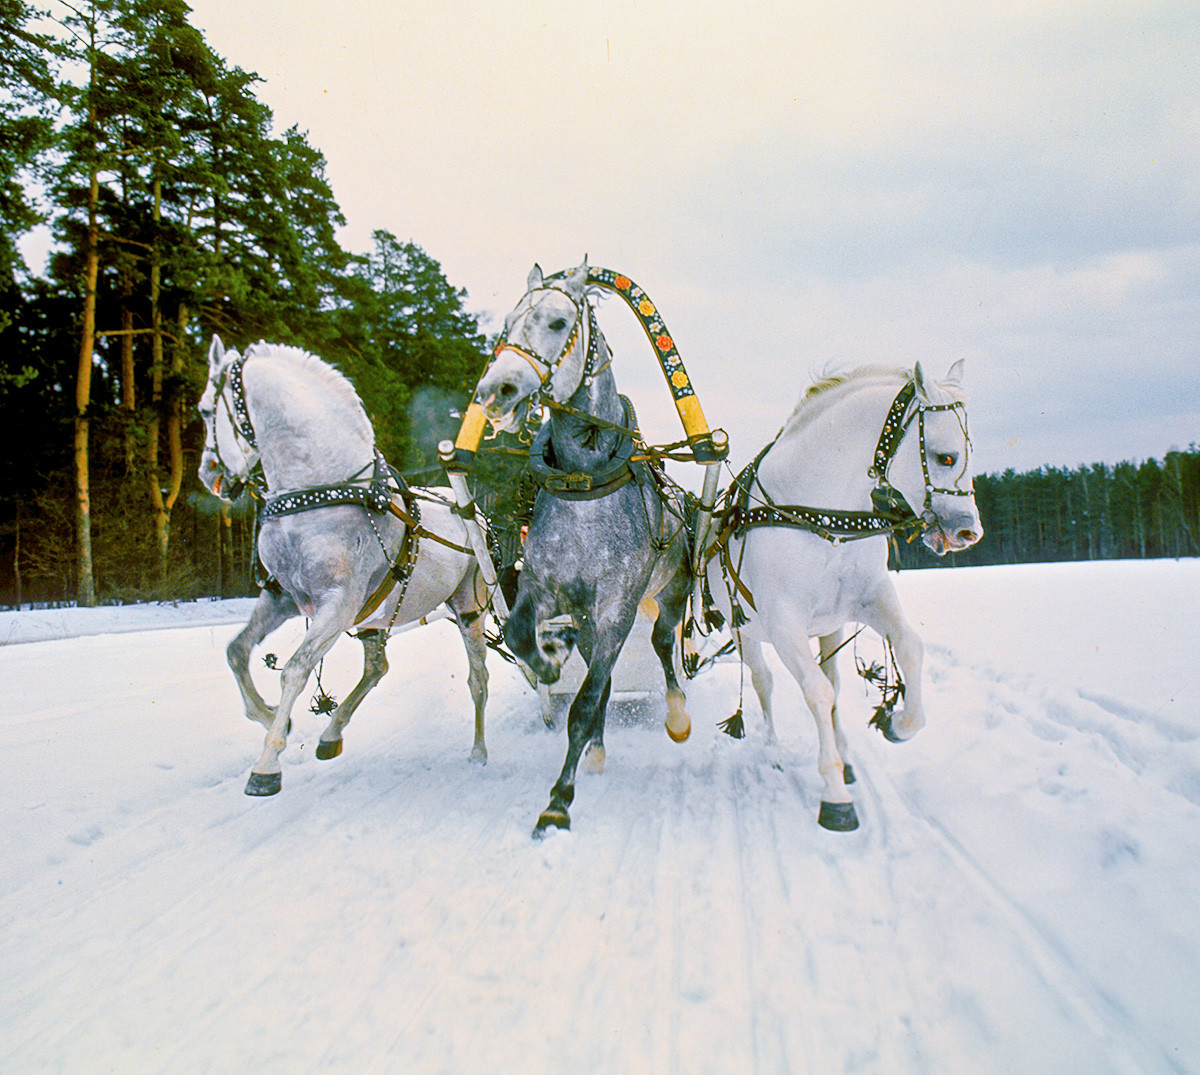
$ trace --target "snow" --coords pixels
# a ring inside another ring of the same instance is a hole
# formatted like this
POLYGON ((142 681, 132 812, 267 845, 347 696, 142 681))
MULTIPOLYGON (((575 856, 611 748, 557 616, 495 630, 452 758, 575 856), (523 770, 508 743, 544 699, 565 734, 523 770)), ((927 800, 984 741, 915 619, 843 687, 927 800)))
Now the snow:
MULTIPOLYGON (((284 792, 264 801, 241 792, 263 732, 245 720, 222 651, 247 614, 247 602, 0 614, 0 677, 11 703, 0 721, 0 1072, 555 1072, 1200 1072, 1200 717, 1193 683, 1200 664, 1200 560, 1038 565, 907 572, 897 577, 907 611, 926 639, 929 724, 910 744, 890 745, 865 724, 875 697, 854 674, 849 648, 840 656, 861 829, 848 835, 819 829, 814 730, 793 683, 776 668, 778 748, 766 744, 747 680, 748 738, 735 742, 714 729, 738 705, 738 666, 721 662, 687 685, 695 732, 682 746, 668 741, 657 713, 621 707, 609 721, 607 772, 580 776, 571 829, 535 842, 529 834, 561 764, 565 736, 542 727, 536 696, 509 665, 490 657, 489 764, 470 765, 471 722, 465 659, 452 624, 442 621, 392 639, 390 672, 347 729, 345 754, 327 763, 311 757, 323 720, 300 707, 284 759, 284 792)), ((324 665, 324 687, 343 698, 360 672, 360 646, 343 639, 324 665)), ((284 657, 299 635, 293 623, 263 647, 284 657)), ((878 640, 861 636, 860 656, 878 655, 878 640)), ((265 691, 278 675, 255 661, 265 691)))

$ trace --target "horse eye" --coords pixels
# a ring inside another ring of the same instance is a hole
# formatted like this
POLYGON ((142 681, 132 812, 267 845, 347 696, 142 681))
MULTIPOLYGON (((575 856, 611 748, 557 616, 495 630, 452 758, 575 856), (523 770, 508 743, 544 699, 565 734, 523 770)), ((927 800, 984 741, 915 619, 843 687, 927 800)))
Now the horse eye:
POLYGON ((946 453, 939 453, 936 457, 936 461, 941 467, 949 468, 955 465, 957 458, 954 454, 946 453))
POLYGON ((565 318, 559 317, 552 321, 549 326, 550 330, 556 332, 564 330, 567 326, 567 322, 565 318))

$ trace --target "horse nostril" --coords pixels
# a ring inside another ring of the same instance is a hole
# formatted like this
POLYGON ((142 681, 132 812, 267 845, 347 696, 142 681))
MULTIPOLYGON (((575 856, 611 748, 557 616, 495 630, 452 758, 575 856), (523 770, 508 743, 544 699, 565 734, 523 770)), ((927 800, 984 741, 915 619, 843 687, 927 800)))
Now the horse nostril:
POLYGON ((507 383, 500 386, 499 391, 499 395, 504 398, 508 398, 514 395, 517 390, 514 385, 507 383))
POLYGON ((975 543, 978 539, 974 530, 970 529, 963 529, 957 532, 957 538, 962 544, 967 545, 975 543))

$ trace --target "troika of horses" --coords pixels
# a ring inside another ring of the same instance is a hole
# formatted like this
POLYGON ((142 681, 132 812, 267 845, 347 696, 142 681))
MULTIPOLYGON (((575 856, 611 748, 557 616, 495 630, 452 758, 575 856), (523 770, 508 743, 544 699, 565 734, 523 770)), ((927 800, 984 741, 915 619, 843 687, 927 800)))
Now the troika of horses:
MULTIPOLYGON (((603 769, 605 719, 615 665, 640 607, 656 610, 651 639, 666 682, 666 733, 681 743, 691 730, 678 670, 694 675, 700 662, 680 660, 681 638, 723 635, 749 671, 770 743, 775 741, 771 672, 762 645, 770 644, 799 687, 817 725, 821 826, 838 832, 858 828, 847 743, 839 718, 837 654, 848 642, 845 625, 857 622, 884 638, 887 666, 862 667, 884 694, 871 722, 893 743, 908 740, 924 725, 921 640, 904 615, 887 565, 892 535, 917 535, 937 555, 968 548, 984 533, 974 498, 961 361, 939 382, 923 370, 863 367, 819 381, 807 390, 777 436, 718 493, 728 448, 721 430, 709 430, 686 370, 656 307, 632 280, 584 261, 574 269, 547 276, 535 265, 466 409, 458 437, 440 447, 450 489, 412 487, 379 455, 365 410, 349 382, 326 362, 297 348, 259 343, 241 355, 214 338, 200 411, 207 431, 199 478, 212 493, 231 500, 249 486, 260 500, 257 553, 267 577, 249 622, 227 649, 248 717, 267 728, 264 748, 248 779, 247 795, 276 794, 292 708, 322 659, 342 632, 353 631, 364 644, 364 675, 321 733, 317 757, 336 757, 348 719, 387 669, 385 647, 392 630, 422 623, 444 604, 465 641, 475 716, 473 759, 485 760, 486 616, 502 629, 503 645, 532 682, 554 683, 574 648, 587 668, 568 710, 566 757, 533 833, 569 826, 578 765, 603 769), (618 393, 612 355, 597 322, 595 304, 605 292, 619 294, 643 323, 683 423, 686 439, 660 448, 645 444, 631 401, 618 393), (470 486, 477 453, 490 427, 491 435, 514 434, 527 451, 516 510, 522 541, 506 556, 470 486), (308 621, 303 641, 281 670, 279 702, 268 706, 248 672, 251 651, 286 619, 301 615, 308 621), (667 476, 666 460, 700 463, 706 470, 701 495, 687 491, 667 476)), ((724 729, 742 735, 740 708, 724 729)))

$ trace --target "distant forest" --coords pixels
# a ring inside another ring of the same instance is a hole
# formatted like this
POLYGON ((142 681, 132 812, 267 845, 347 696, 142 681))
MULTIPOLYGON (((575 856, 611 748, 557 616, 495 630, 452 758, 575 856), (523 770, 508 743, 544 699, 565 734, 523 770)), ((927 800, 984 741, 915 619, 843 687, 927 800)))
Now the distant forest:
POLYGON ((1187 451, 1169 451, 1163 461, 1151 459, 1141 463, 1096 464, 1072 470, 1045 467, 1031 472, 976 475, 973 487, 986 534, 977 547, 939 559, 917 542, 899 544, 898 563, 901 568, 1105 559, 1200 556, 1200 450, 1193 444, 1187 451))
MULTIPOLYGON (((261 338, 304 346, 336 364, 356 383, 389 461, 411 471, 433 463, 436 440, 455 433, 455 418, 489 352, 489 342, 434 258, 413 242, 376 230, 369 254, 349 254, 336 241, 343 218, 325 176, 325 159, 298 128, 274 135, 272 112, 254 96, 259 76, 229 65, 188 22, 189 7, 180 0, 93 0, 57 5, 57 19, 20 0, 0 0, 0 418, 6 465, 0 469, 0 604, 167 600, 255 593, 254 512, 249 500, 226 506, 202 490, 196 478, 202 432, 194 410, 207 374, 206 351, 214 332, 239 349, 261 338), (32 271, 22 259, 19 239, 37 226, 49 228, 54 252, 43 275, 32 271)), ((1195 447, 1154 462, 978 477, 975 485, 987 536, 967 553, 938 561, 916 541, 897 550, 902 567, 1094 558, 1200 555, 1200 459, 1195 447)))

